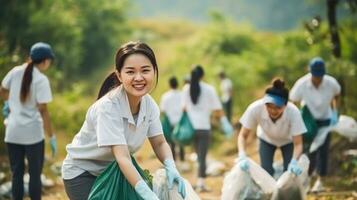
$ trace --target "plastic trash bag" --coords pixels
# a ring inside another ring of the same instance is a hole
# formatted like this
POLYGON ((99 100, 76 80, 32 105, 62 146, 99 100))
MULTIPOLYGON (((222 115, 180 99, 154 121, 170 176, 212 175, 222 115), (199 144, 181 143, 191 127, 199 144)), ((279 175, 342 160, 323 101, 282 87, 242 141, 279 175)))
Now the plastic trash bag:
POLYGON ((313 140, 315 137, 317 133, 318 127, 310 111, 306 105, 302 107, 301 112, 302 117, 307 130, 308 131, 304 134, 303 135, 303 139, 304 143, 310 144, 313 140))
MULTIPOLYGON (((183 200, 183 199, 179 193, 177 188, 177 184, 174 184, 173 188, 169 191, 168 187, 165 169, 158 169, 155 173, 153 179, 153 190, 157 195, 160 200, 183 200)), ((197 195, 188 181, 184 179, 186 192, 186 196, 185 200, 200 200, 199 196, 197 195)))
POLYGON ((193 139, 193 138, 195 131, 192 125, 188 116, 187 112, 183 112, 183 113, 178 123, 175 127, 173 131, 172 136, 173 140, 177 142, 178 144, 182 145, 186 145, 190 144, 193 139))
POLYGON ((311 153, 315 151, 322 145, 323 145, 328 135, 332 129, 334 127, 330 126, 326 126, 324 127, 320 127, 317 132, 317 133, 310 146, 309 151, 311 153))
POLYGON ((171 124, 167 115, 165 114, 163 114, 161 118, 161 122, 164 134, 164 136, 167 142, 172 143, 172 129, 171 124))
MULTIPOLYGON (((121 172, 119 167, 116 161, 113 161, 105 170, 101 175, 97 177, 89 195, 88 200, 103 200, 101 199, 110 200, 144 200, 136 192, 134 187, 132 187, 125 177, 123 173, 121 172)), ((133 164, 138 171, 141 176, 151 189, 152 187, 150 179, 140 167, 136 162, 134 158, 132 158, 133 164)))
POLYGON ((294 200, 301 200, 305 199, 309 184, 308 171, 309 164, 309 160, 307 156, 303 154, 304 155, 301 155, 298 161, 298 165, 300 166, 302 170, 302 174, 298 176, 288 171, 284 172, 281 176, 276 183, 276 189, 273 194, 272 199, 273 200, 287 200, 285 199, 294 200))
POLYGON ((273 192, 276 188, 276 182, 266 171, 253 161, 249 158, 249 172, 242 171, 237 163, 225 177, 223 183, 221 200, 234 200, 257 199, 262 199, 260 200, 270 199, 273 192))
POLYGON ((357 138, 357 123, 354 118, 344 115, 340 115, 338 123, 333 127, 333 131, 335 131, 341 135, 345 137, 349 138, 350 141, 356 140, 357 138))

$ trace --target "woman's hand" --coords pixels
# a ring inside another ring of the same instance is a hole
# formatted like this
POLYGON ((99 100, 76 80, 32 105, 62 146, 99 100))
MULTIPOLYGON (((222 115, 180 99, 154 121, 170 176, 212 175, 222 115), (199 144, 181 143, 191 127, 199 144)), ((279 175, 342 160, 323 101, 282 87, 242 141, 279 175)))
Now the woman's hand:
POLYGON ((184 200, 186 196, 186 193, 184 180, 180 175, 176 168, 174 160, 170 159, 166 159, 164 162, 167 177, 168 183, 168 185, 169 189, 172 189, 174 183, 176 182, 178 185, 178 191, 184 200))

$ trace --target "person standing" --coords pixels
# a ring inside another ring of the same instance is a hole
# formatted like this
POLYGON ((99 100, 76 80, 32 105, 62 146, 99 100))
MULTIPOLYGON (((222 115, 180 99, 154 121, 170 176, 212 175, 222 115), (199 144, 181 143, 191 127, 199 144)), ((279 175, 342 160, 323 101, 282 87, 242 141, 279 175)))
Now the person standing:
POLYGON ((285 86, 284 80, 279 79, 274 79, 271 86, 266 89, 264 97, 250 104, 242 116, 240 120, 242 127, 238 136, 238 146, 239 152, 238 163, 241 169, 247 171, 249 168, 249 164, 245 150, 245 143, 247 136, 253 132, 257 127, 257 133, 259 140, 259 152, 261 165, 272 177, 274 173, 273 164, 274 155, 277 148, 280 148, 283 158, 284 171, 288 170, 294 174, 299 175, 302 173, 302 169, 298 166, 297 161, 302 152, 302 134, 306 132, 306 129, 298 108, 292 103, 288 102, 289 95, 289 91, 285 86))
POLYGON ((233 105, 233 99, 232 101, 233 91, 233 85, 231 80, 226 76, 225 71, 224 73, 223 71, 219 73, 219 77, 221 81, 220 83, 220 87, 221 93, 222 94, 221 99, 223 106, 223 108, 229 121, 231 121, 233 105))
POLYGON ((197 154, 199 167, 198 170, 198 176, 196 188, 197 191, 208 191, 205 183, 206 173, 206 158, 211 138, 211 128, 210 119, 212 112, 216 116, 220 118, 221 126, 225 132, 233 132, 232 128, 227 118, 224 114, 221 103, 213 86, 210 85, 202 80, 204 76, 204 72, 203 68, 199 64, 191 71, 191 77, 190 84, 186 84, 183 90, 183 100, 182 104, 183 108, 187 113, 190 120, 195 131, 194 140, 194 144, 195 150, 197 154))
POLYGON ((115 70, 105 79, 99 92, 97 101, 91 105, 87 112, 85 120, 81 128, 72 141, 66 148, 67 154, 62 166, 62 177, 64 181, 65 190, 68 196, 72 200, 87 200, 97 176, 101 174, 111 162, 116 161, 120 171, 125 177, 128 182, 144 200, 158 200, 157 196, 150 188, 141 176, 132 161, 131 156, 141 148, 147 137, 157 157, 164 165, 168 182, 168 187, 172 188, 174 182, 178 184, 178 191, 184 199, 186 195, 184 182, 177 169, 173 159, 171 150, 164 137, 160 120, 160 112, 159 108, 153 99, 148 93, 153 89, 158 80, 158 67, 155 55, 152 49, 146 44, 142 42, 128 42, 120 47, 116 53, 115 62, 115 70))
MULTIPOLYGON (((171 127, 171 132, 175 126, 179 121, 182 114, 182 110, 180 106, 176 106, 181 104, 182 98, 181 91, 178 90, 178 83, 177 78, 173 76, 169 80, 170 90, 163 94, 160 101, 160 106, 161 112, 162 112, 168 117, 171 127)), ((170 144, 173 155, 174 160, 176 160, 176 152, 175 148, 176 148, 175 142, 171 140, 169 143, 170 144)), ((179 145, 179 151, 180 161, 184 162, 184 149, 182 145, 179 145)))
POLYGON ((52 100, 52 96, 49 79, 42 73, 49 68, 54 56, 51 46, 48 43, 38 42, 31 47, 30 54, 30 62, 15 67, 9 71, 2 81, 0 89, 1 97, 8 102, 9 106, 5 136, 5 142, 7 147, 12 175, 12 198, 16 200, 22 200, 24 195, 24 184, 23 180, 25 165, 25 156, 28 162, 28 171, 30 176, 29 185, 29 195, 32 200, 37 200, 41 199, 41 192, 42 188, 41 175, 43 167, 45 147, 44 136, 44 132, 48 135, 53 157, 56 153, 57 149, 55 134, 53 132, 49 112, 47 106, 52 100))
MULTIPOLYGON (((309 63, 309 73, 298 79, 291 90, 290 97, 291 101, 307 107, 315 120, 317 127, 321 128, 322 127, 336 124, 338 119, 338 97, 341 91, 341 87, 335 78, 326 74, 326 70, 325 63, 321 57, 314 57, 309 63)), ((330 142, 330 134, 328 134, 325 141, 315 152, 309 153, 310 164, 309 171, 310 176, 315 169, 317 169, 318 177, 311 191, 318 192, 324 190, 322 182, 322 177, 326 177, 328 170, 329 146, 330 142)))

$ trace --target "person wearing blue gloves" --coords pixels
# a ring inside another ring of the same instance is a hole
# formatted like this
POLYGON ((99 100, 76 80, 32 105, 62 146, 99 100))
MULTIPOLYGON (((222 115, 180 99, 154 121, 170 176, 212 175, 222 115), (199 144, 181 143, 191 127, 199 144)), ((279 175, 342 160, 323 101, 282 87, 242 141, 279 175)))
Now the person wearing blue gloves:
POLYGON ((4 100, 8 101, 9 107, 5 113, 8 114, 5 135, 5 142, 7 146, 12 176, 12 198, 17 200, 22 199, 24 195, 23 178, 25 167, 25 157, 27 158, 28 164, 28 169, 30 177, 29 186, 29 195, 32 200, 36 200, 41 199, 41 189, 42 191, 41 176, 44 159, 45 146, 44 139, 44 132, 50 137, 49 141, 53 157, 57 151, 56 138, 51 126, 51 122, 49 112, 46 105, 52 101, 52 96, 49 79, 42 73, 48 69, 54 56, 51 46, 48 43, 38 42, 31 47, 30 54, 30 62, 12 68, 6 75, 1 82, 0 92, 1 96, 4 100))
POLYGON ((306 128, 302 119, 299 109, 292 103, 288 102, 289 95, 289 91, 285 86, 284 81, 278 78, 273 80, 272 85, 265 90, 265 96, 262 98, 250 104, 240 119, 242 126, 238 138, 238 150, 239 148, 238 164, 242 170, 247 171, 249 170, 249 165, 248 156, 245 150, 247 136, 256 130, 259 140, 259 152, 261 165, 272 177, 274 173, 273 164, 274 155, 277 148, 281 150, 283 159, 284 171, 288 170, 294 174, 299 176, 302 172, 302 169, 298 166, 297 161, 302 152, 302 134, 306 132, 306 128))
POLYGON ((117 162, 120 171, 139 196, 145 200, 158 200, 157 195, 153 192, 145 181, 140 175, 131 158, 143 145, 146 139, 148 139, 158 159, 164 164, 169 188, 172 188, 174 183, 178 185, 178 191, 184 199, 186 194, 184 181, 176 168, 170 148, 164 137, 160 119, 160 111, 157 104, 149 94, 158 82, 158 67, 154 52, 147 44, 140 42, 128 42, 119 48, 115 57, 115 69, 105 80, 99 92, 97 101, 88 109, 85 120, 81 128, 72 141, 66 148, 67 154, 62 166, 62 175, 66 192, 68 196, 71 200, 87 200, 96 179, 113 161, 117 162))
POLYGON ((191 75, 190 84, 186 84, 183 89, 183 99, 182 104, 183 108, 187 113, 190 120, 195 131, 194 140, 194 147, 197 154, 199 167, 198 168, 198 176, 196 188, 197 191, 202 192, 209 191, 205 184, 206 170, 206 158, 211 137, 211 129, 210 118, 212 114, 220 118, 221 126, 226 136, 230 136, 233 132, 233 128, 225 115, 223 110, 222 105, 216 92, 213 86, 206 83, 202 80, 204 76, 204 72, 203 68, 199 64, 192 70, 191 75))
MULTIPOLYGON (((311 59, 308 66, 309 68, 309 73, 298 79, 291 90, 290 96, 290 100, 297 104, 307 107, 316 123, 317 127, 319 128, 336 124, 338 120, 338 100, 341 90, 341 86, 334 77, 326 74, 326 68, 324 60, 320 57, 316 57, 311 59)), ((309 172, 310 176, 316 168, 318 176, 311 190, 313 192, 323 191, 322 178, 327 175, 328 167, 330 137, 329 133, 323 144, 315 151, 311 153, 307 151, 310 161, 309 172)), ((311 145, 304 142, 306 146, 311 145)), ((303 148, 307 150, 310 148, 303 148)))

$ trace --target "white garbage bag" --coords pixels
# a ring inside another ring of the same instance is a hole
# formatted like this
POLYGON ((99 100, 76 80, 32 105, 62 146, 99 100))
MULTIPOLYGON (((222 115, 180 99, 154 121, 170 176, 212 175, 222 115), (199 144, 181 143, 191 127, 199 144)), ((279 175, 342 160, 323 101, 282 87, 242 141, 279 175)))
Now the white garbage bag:
POLYGON ((340 115, 338 123, 334 126, 333 131, 335 131, 341 135, 346 137, 350 139, 352 141, 356 139, 357 139, 357 122, 352 117, 344 115, 340 115))
POLYGON ((305 155, 301 155, 298 161, 298 165, 300 166, 302 170, 302 174, 298 176, 288 171, 284 172, 280 178, 278 180, 276 184, 277 187, 273 194, 272 199, 273 200, 283 200, 287 199, 292 200, 301 200, 305 199, 308 189, 309 183, 308 170, 309 164, 309 160, 307 156, 305 155))
POLYGON ((311 145, 310 146, 309 152, 311 153, 315 151, 325 142, 326 138, 331 130, 333 129, 333 126, 325 126, 327 127, 322 127, 318 129, 317 135, 315 137, 311 145))
MULTIPOLYGON (((170 191, 167 184, 167 182, 166 173, 164 169, 158 169, 155 173, 153 179, 153 190, 157 195, 160 200, 183 200, 183 199, 179 193, 178 190, 176 183, 174 186, 170 191)), ((196 194, 191 185, 187 180, 183 180, 185 181, 186 196, 185 200, 200 200, 199 196, 196 194)))
POLYGON ((253 161, 249 159, 249 171, 247 172, 241 170, 237 163, 225 177, 223 183, 221 200, 232 200, 255 199, 270 199, 272 194, 275 189, 276 185, 276 181, 263 169, 257 164, 253 161))

